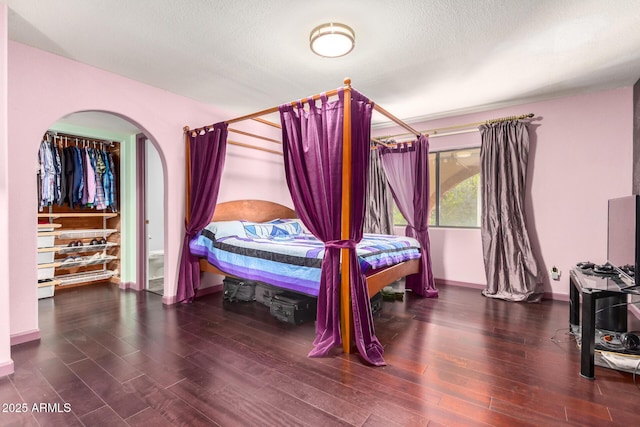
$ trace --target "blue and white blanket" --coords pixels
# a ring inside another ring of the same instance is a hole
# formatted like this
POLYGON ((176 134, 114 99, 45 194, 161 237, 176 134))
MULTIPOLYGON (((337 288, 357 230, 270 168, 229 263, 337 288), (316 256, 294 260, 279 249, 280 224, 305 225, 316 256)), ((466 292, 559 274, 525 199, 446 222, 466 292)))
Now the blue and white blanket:
MULTIPOLYGON (((270 223, 257 224, 241 221, 214 222, 201 231, 190 243, 191 254, 205 258, 213 265, 225 273, 246 279, 258 281, 314 296, 318 295, 322 259, 324 255, 324 244, 306 231, 299 220, 280 220, 270 223)), ((421 257, 419 243, 413 238, 387 235, 365 234, 363 240, 356 246, 362 272, 388 267, 401 262, 421 257)))

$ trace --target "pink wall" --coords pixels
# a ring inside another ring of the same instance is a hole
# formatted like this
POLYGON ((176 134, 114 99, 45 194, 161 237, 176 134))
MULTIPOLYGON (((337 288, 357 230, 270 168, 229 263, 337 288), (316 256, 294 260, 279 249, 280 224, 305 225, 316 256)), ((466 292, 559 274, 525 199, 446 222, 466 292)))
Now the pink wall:
MULTIPOLYGON (((7 122, 7 39, 8 28, 7 24, 8 8, 4 3, 0 3, 0 236, 8 235, 9 226, 6 214, 8 210, 8 170, 4 167, 7 163, 7 147, 8 143, 7 122)), ((13 363, 10 357, 10 331, 9 320, 10 316, 9 287, 9 265, 4 261, 8 258, 9 248, 9 243, 7 239, 0 239, 0 377, 13 372, 13 363)))
MULTIPOLYGON (((539 118, 531 127, 531 145, 528 176, 527 219, 534 245, 537 249, 545 272, 545 290, 563 299, 569 291, 568 271, 576 262, 588 260, 599 263, 606 262, 607 199, 632 194, 632 138, 633 124, 632 87, 618 89, 522 105, 415 124, 415 129, 422 130, 481 121, 491 118, 533 113, 539 118), (563 272, 560 281, 550 281, 548 271, 554 264, 563 272)), ((479 230, 443 229, 431 229, 433 267, 437 279, 486 285, 479 230)), ((436 150, 480 145, 480 133, 431 138, 431 149, 436 150)), ((373 134, 382 135, 393 133, 392 129, 377 129, 373 134)))
MULTIPOLYGON (((184 149, 182 130, 183 125, 197 126, 228 118, 226 114, 210 106, 14 42, 8 43, 8 54, 2 50, 6 37, 6 9, 0 8, 0 86, 4 80, 3 64, 8 63, 9 88, 0 97, 0 125, 6 115, 3 111, 4 97, 8 97, 8 131, 8 140, 0 132, 0 232, 4 232, 0 241, 0 367, 9 362, 6 336, 37 334, 38 328, 36 289, 36 202, 35 171, 34 166, 38 143, 44 131, 61 117, 76 111, 95 110, 112 112, 131 119, 153 140, 165 163, 165 261, 167 265, 167 295, 175 295, 176 274, 183 231, 184 177, 184 149), (10 326, 2 319, 8 313, 10 326), (5 305, 9 292, 10 310, 5 305)), ((535 122, 531 160, 528 217, 545 270, 556 264, 563 272, 562 281, 545 283, 548 290, 561 294, 568 293, 568 269, 577 261, 588 259, 602 263, 606 255, 606 202, 608 198, 629 194, 631 190, 632 116, 631 87, 615 90, 433 121, 415 126, 421 129, 476 121, 494 117, 532 112, 542 119, 535 122)), ((281 156, 230 146, 219 201, 245 198, 265 198, 291 205, 283 177, 281 156)), ((478 230, 441 230, 432 231, 434 266, 437 278, 472 283, 484 283, 480 239, 478 230)), ((432 138, 433 149, 479 144, 479 133, 456 137, 432 138)))
MULTIPOLYGON (((7 171, 9 208, 6 216, 9 230, 8 239, 1 239, 11 248, 21 247, 0 258, 0 274, 6 274, 6 267, 11 265, 7 281, 1 281, 0 286, 9 283, 11 307, 10 332, 12 336, 31 334, 38 331, 36 288, 36 202, 35 161, 39 141, 44 132, 62 116, 78 111, 94 110, 112 112, 129 119, 147 134, 154 143, 165 163, 165 259, 167 276, 165 295, 175 295, 177 269, 183 234, 184 208, 184 145, 182 131, 184 125, 196 127, 231 117, 213 107, 116 75, 14 42, 9 42, 8 61, 10 87, 8 91, 9 113, 9 133, 8 160, 0 166, 0 170, 7 171)), ((268 198, 285 203, 289 200, 282 170, 282 157, 263 153, 270 158, 267 162, 259 160, 263 155, 257 151, 230 147, 220 196, 221 200, 255 197, 268 198)))

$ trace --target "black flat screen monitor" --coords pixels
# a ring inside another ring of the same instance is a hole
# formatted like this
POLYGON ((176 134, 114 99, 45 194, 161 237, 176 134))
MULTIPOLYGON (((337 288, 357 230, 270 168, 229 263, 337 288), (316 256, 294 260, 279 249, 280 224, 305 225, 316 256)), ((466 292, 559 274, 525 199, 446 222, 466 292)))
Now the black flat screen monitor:
POLYGON ((640 196, 634 195, 609 200, 608 206, 607 258, 609 263, 621 271, 623 278, 635 281, 635 278, 640 277, 640 261, 639 257, 640 241, 640 196))

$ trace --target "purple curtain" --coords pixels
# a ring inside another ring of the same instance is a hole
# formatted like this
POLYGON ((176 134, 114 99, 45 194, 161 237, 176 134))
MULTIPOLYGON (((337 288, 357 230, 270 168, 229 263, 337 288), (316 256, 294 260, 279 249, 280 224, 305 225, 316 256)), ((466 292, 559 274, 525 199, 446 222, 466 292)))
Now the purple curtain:
POLYGON ((198 257, 191 254, 189 247, 190 242, 211 220, 217 201, 222 171, 224 166, 227 137, 227 123, 218 123, 210 130, 189 138, 191 171, 190 216, 189 221, 184 223, 186 230, 182 250, 179 270, 177 294, 177 301, 192 301, 200 285, 200 274, 198 257))
POLYGON ((406 281, 406 287, 422 297, 438 297, 438 291, 435 286, 430 253, 430 241, 428 228, 429 214, 429 144, 427 136, 421 135, 418 140, 410 144, 398 144, 396 148, 382 147, 380 152, 383 166, 397 206, 409 224, 406 229, 406 235, 417 239, 422 248, 421 267, 419 274, 407 276, 406 281))
POLYGON ((322 264, 317 316, 316 337, 313 350, 308 355, 312 357, 325 356, 335 347, 342 344, 340 330, 340 248, 351 248, 349 258, 354 331, 356 344, 361 356, 369 363, 378 366, 384 365, 383 348, 375 336, 365 276, 361 271, 355 251, 355 247, 362 237, 368 169, 370 127, 373 104, 356 91, 352 90, 351 112, 352 116, 352 204, 349 240, 341 241, 342 162, 344 91, 339 88, 337 101, 329 102, 326 96, 321 96, 321 108, 317 107, 314 100, 309 99, 309 111, 305 112, 301 102, 296 106, 286 104, 279 107, 283 131, 283 144, 286 178, 296 210, 302 221, 317 238, 325 243, 325 252, 322 264))

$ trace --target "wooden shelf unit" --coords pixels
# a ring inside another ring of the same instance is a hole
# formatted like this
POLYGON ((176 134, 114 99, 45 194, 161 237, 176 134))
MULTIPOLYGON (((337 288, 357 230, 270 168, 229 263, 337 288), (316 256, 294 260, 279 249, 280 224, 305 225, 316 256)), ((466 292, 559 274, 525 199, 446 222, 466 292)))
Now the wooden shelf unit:
MULTIPOLYGON (((38 219, 47 218, 51 221, 56 221, 55 231, 38 231, 38 237, 53 237, 55 242, 53 246, 38 249, 38 253, 54 252, 52 262, 38 265, 39 270, 52 268, 55 272, 52 279, 56 281, 56 290, 96 283, 101 281, 109 282, 116 274, 120 267, 120 217, 118 212, 80 212, 72 210, 66 206, 61 207, 55 206, 50 208, 50 212, 38 213, 38 219), (106 259, 102 262, 98 260, 73 262, 62 262, 69 257, 91 252, 95 253, 102 252, 106 259), (103 239, 107 240, 107 244, 90 244, 95 239, 103 239), (79 241, 82 242, 82 246, 69 246, 79 241), (103 271, 109 271, 111 274, 99 274, 103 271), (59 280, 59 276, 64 276, 66 280, 59 280), (75 275, 78 280, 74 280, 75 275), (82 280, 86 276, 86 281, 82 280)), ((54 223, 46 224, 39 223, 37 228, 42 229, 50 228, 54 223)))
POLYGON ((96 213, 88 212, 54 212, 52 213, 39 213, 37 218, 48 218, 52 219, 63 218, 113 218, 118 216, 118 213, 110 212, 94 212, 96 213))

